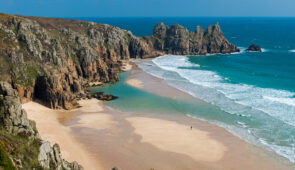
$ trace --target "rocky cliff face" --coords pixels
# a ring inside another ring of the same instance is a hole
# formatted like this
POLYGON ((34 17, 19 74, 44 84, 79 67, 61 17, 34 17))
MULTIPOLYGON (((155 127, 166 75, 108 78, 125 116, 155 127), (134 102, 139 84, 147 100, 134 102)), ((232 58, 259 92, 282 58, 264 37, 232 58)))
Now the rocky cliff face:
POLYGON ((197 27, 194 33, 179 25, 172 25, 170 28, 161 23, 154 28, 154 35, 147 37, 135 37, 131 32, 107 25, 82 21, 59 19, 16 16, 4 14, 0 14, 0 140, 0 168, 17 169, 70 169, 79 170, 83 168, 76 163, 69 163, 61 158, 58 145, 50 146, 48 142, 41 140, 33 122, 27 119, 26 112, 21 108, 21 103, 29 101, 33 99, 38 100, 49 107, 56 109, 60 108, 69 109, 77 107, 76 98, 85 95, 82 90, 89 84, 94 84, 114 82, 119 80, 118 75, 125 60, 132 58, 141 58, 154 57, 165 54, 185 54, 197 55, 209 53, 227 53, 239 51, 236 47, 228 42, 221 31, 219 25, 210 26, 204 31, 201 27, 197 27))
POLYGON ((76 162, 70 163, 63 159, 62 159, 59 147, 56 143, 52 148, 47 141, 42 141, 39 136, 35 126, 35 123, 27 118, 26 110, 23 110, 17 92, 13 89, 9 83, 0 81, 0 168, 9 169, 55 169, 60 170, 64 169, 71 170, 82 170, 83 168, 76 162))
POLYGON ((56 109, 60 108, 71 109, 77 107, 76 96, 81 96, 84 87, 93 82, 100 82, 105 83, 118 81, 118 74, 121 70, 122 63, 130 58, 139 58, 154 57, 165 54, 195 54, 218 53, 227 53, 239 51, 236 47, 228 42, 222 33, 218 24, 214 26, 209 26, 205 32, 201 27, 197 27, 195 32, 191 32, 179 25, 173 25, 169 28, 161 23, 156 26, 153 35, 148 37, 135 37, 131 32, 107 25, 89 22, 71 20, 48 18, 26 17, 0 14, 0 80, 8 81, 17 90, 22 102, 37 99, 41 101, 49 107, 56 109))
POLYGON ((27 115, 25 110, 23 110, 17 93, 11 86, 9 83, 5 82, 0 82, 0 126, 1 126, 9 133, 15 135, 28 136, 28 137, 36 135, 34 130, 35 126, 34 122, 31 121, 27 119, 27 115))
POLYGON ((195 32, 191 32, 182 26, 177 24, 170 27, 170 28, 162 23, 158 23, 154 29, 153 36, 147 38, 154 42, 153 47, 157 50, 163 51, 170 54, 189 55, 203 55, 209 53, 226 53, 239 52, 240 50, 226 39, 221 30, 219 24, 209 26, 205 31, 199 26, 197 26, 195 32))

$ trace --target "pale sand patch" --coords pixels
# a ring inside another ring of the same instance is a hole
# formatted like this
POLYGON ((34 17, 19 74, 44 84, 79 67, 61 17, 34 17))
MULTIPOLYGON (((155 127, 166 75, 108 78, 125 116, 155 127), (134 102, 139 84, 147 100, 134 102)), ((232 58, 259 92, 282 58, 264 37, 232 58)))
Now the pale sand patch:
POLYGON ((94 114, 89 114, 77 117, 79 118, 79 119, 77 123, 79 124, 74 126, 81 127, 94 128, 98 130, 107 129, 111 127, 116 122, 112 121, 112 120, 111 116, 106 114, 101 113, 98 113, 94 114))
POLYGON ((127 84, 136 88, 142 89, 144 86, 143 82, 142 81, 138 79, 132 78, 133 79, 128 79, 126 82, 127 84))
POLYGON ((94 98, 87 100, 82 100, 78 101, 78 102, 81 107, 82 108, 77 109, 84 112, 101 112, 105 109, 103 109, 103 105, 102 101, 100 101, 94 98))
POLYGON ((103 84, 102 82, 98 81, 96 82, 91 82, 90 81, 89 86, 99 86, 103 84))
POLYGON ((83 114, 78 116, 79 120, 77 121, 76 127, 81 127, 94 128, 99 130, 111 128, 110 127, 117 122, 113 121, 111 115, 103 113, 104 109, 103 108, 103 102, 96 99, 91 99, 89 100, 80 100, 79 102, 80 106, 82 106, 79 110, 83 112, 84 113, 95 113, 93 114, 83 114))
POLYGON ((132 69, 132 65, 129 63, 125 63, 125 64, 122 69, 124 71, 128 71, 132 69))
POLYGON ((209 136, 208 132, 203 131, 196 129, 190 130, 190 127, 171 121, 151 118, 137 117, 132 117, 127 119, 135 129, 135 133, 142 137, 141 141, 154 145, 158 148, 166 151, 184 154, 198 161, 214 162, 222 159, 227 149, 222 143, 214 139, 209 136))
MULTIPOLYGON (((60 145, 61 151, 63 158, 71 162, 76 161, 80 163, 86 170, 92 170, 103 169, 100 164, 91 154, 87 152, 83 145, 82 145, 72 136, 70 127, 65 126, 61 124, 58 120, 58 114, 70 114, 70 112, 64 111, 53 110, 43 106, 35 102, 28 102, 30 103, 23 104, 23 108, 27 111, 28 118, 36 121, 36 125, 39 132, 43 140, 47 140, 52 144, 58 143, 60 145)), ((90 109, 94 110, 93 108, 90 109)))

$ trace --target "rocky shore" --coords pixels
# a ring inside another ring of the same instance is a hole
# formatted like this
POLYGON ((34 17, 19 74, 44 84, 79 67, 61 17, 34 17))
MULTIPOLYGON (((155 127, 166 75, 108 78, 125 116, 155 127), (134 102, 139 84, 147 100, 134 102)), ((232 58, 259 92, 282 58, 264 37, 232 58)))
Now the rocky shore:
POLYGON ((2 166, 5 169, 55 169, 60 170, 64 169, 71 170, 82 170, 83 168, 76 162, 70 163, 62 158, 60 151, 59 145, 56 144, 51 147, 48 141, 43 141, 40 137, 36 127, 35 123, 27 118, 27 113, 22 107, 18 96, 16 90, 12 89, 11 85, 6 82, 0 82, 0 151, 0 170, 2 166))
MULTIPOLYGON (((79 106, 77 99, 85 97, 84 89, 90 85, 115 82, 119 80, 118 74, 124 70, 124 63, 131 58, 145 58, 154 57, 165 54, 185 54, 202 55, 209 53, 228 53, 240 51, 237 47, 227 41, 222 32, 219 25, 209 26, 205 31, 198 25, 194 33, 179 25, 166 26, 161 22, 155 27, 153 35, 145 37, 136 37, 129 31, 108 25, 82 21, 51 18, 29 17, 4 14, 0 14, 0 86, 0 108, 1 144, 1 152, 7 159, 7 165, 12 167, 29 169, 41 167, 45 169, 83 169, 76 163, 69 163, 61 158, 58 145, 51 146, 46 142, 41 140, 33 122, 27 119, 26 113, 21 107, 21 103, 35 100, 52 109, 73 109, 79 106), (31 158, 27 158, 27 151, 32 151, 31 158), (15 141, 10 139, 21 136, 15 141), (22 144, 25 141, 30 144, 22 144), (18 150, 20 148, 25 150, 18 150)), ((97 98, 108 100, 115 97, 103 94, 97 94, 97 98)))
POLYGON ((115 27, 107 25, 83 21, 48 18, 28 17, 0 14, 0 33, 1 37, 0 46, 0 70, 1 76, 0 80, 7 81, 17 90, 22 102, 23 103, 35 99, 39 99, 45 105, 51 108, 58 109, 58 108, 71 109, 77 107, 76 96, 83 91, 85 87, 96 82, 105 83, 118 81, 118 73, 122 71, 124 61, 134 58, 141 58, 154 57, 165 54, 190 54, 201 55, 209 53, 228 53, 240 51, 237 47, 227 41, 222 32, 219 25, 210 26, 204 31, 201 27, 197 26, 195 32, 191 32, 179 25, 173 25, 169 28, 160 22, 154 29, 154 35, 146 37, 136 37, 131 32, 115 27))

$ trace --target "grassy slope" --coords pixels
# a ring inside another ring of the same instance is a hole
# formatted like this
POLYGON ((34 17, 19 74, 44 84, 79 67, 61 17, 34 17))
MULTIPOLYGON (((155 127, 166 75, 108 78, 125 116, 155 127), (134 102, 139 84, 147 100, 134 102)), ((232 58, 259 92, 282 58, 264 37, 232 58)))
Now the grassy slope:
POLYGON ((0 169, 1 167, 6 170, 15 169, 10 159, 10 157, 17 158, 15 159, 20 159, 23 163, 23 165, 22 165, 24 169, 31 169, 35 168, 36 170, 41 169, 43 168, 38 164, 38 159, 39 149, 41 145, 41 141, 38 139, 29 140, 26 136, 14 136, 5 132, 6 131, 0 130, 0 169))

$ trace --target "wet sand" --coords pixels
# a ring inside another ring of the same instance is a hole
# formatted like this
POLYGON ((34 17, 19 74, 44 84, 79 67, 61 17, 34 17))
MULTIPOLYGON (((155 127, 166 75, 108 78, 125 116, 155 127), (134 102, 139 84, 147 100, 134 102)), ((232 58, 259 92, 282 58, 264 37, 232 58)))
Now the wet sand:
MULTIPOLYGON (((68 112, 63 112, 46 109, 36 105, 32 102, 24 105, 30 118, 36 121, 38 130, 43 138, 53 143, 58 142, 61 147, 62 153, 66 159, 72 160, 76 160, 80 163, 87 169, 110 169, 115 166, 125 170, 157 169, 182 170, 186 169, 190 170, 201 169, 221 169, 226 170, 230 169, 249 170, 294 169, 294 166, 286 163, 284 159, 279 158, 272 153, 253 146, 234 136, 224 129, 203 121, 176 114, 134 113, 123 113, 115 110, 94 99, 79 101, 82 107, 77 110, 68 112)), ((131 70, 130 78, 138 81, 144 86, 134 86, 162 96, 175 98, 192 99, 192 96, 186 94, 168 85, 164 82, 144 72, 137 68, 131 70)), ((128 85, 133 85, 129 81, 128 85)))

